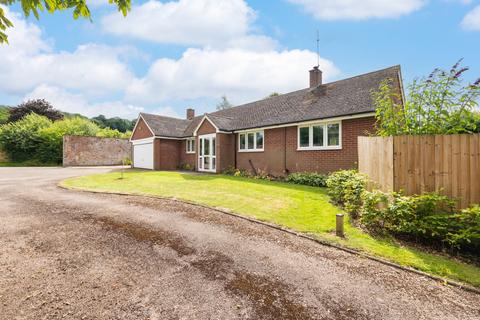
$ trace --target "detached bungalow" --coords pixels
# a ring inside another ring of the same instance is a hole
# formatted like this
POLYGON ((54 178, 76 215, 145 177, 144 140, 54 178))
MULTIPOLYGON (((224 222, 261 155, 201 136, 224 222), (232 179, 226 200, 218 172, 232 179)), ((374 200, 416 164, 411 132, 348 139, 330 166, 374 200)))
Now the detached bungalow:
POLYGON ((186 109, 186 119, 181 119, 141 113, 132 134, 133 154, 134 167, 158 170, 174 170, 187 164, 199 171, 206 172, 220 172, 230 167, 255 171, 259 170, 278 176, 293 172, 313 171, 326 173, 332 171, 357 167, 357 137, 374 131, 375 123, 372 91, 377 89, 383 80, 389 78, 400 95, 403 96, 400 66, 394 66, 389 68, 330 83, 322 83, 322 72, 316 67, 310 71, 310 84, 308 88, 196 117, 193 109, 186 109))

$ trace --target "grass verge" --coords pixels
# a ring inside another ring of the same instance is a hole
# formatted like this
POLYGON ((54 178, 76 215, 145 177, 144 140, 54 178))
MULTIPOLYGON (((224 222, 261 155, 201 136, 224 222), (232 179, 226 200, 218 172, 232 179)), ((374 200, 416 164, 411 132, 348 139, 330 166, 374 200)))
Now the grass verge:
POLYGON ((388 260, 432 274, 464 282, 480 288, 480 268, 445 256, 425 252, 418 249, 402 245, 393 239, 385 238, 375 238, 350 224, 348 218, 345 227, 346 239, 340 239, 334 235, 335 223, 335 214, 341 210, 331 204, 325 188, 319 188, 246 178, 217 175, 203 175, 172 172, 144 171, 130 170, 125 172, 123 180, 118 172, 87 176, 64 180, 60 184, 66 187, 87 190, 120 192, 176 198, 231 211, 235 213, 270 222, 312 235, 318 238, 372 254, 388 260))
POLYGON ((8 162, 10 161, 4 162, 0 162, 0 167, 51 167, 60 166, 59 164, 55 163, 41 163, 37 161, 31 160, 33 161, 13 162, 8 162))

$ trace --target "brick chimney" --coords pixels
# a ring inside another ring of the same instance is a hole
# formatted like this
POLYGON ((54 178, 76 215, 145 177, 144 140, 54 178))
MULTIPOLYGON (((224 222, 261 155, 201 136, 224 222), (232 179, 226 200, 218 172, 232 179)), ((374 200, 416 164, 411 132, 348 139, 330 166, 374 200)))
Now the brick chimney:
POLYGON ((314 66, 312 70, 309 71, 310 75, 310 88, 314 88, 322 84, 322 71, 318 69, 320 68, 318 66, 314 66))
POLYGON ((187 108, 189 109, 186 109, 186 116, 187 120, 192 120, 195 116, 195 110, 191 108, 187 108))

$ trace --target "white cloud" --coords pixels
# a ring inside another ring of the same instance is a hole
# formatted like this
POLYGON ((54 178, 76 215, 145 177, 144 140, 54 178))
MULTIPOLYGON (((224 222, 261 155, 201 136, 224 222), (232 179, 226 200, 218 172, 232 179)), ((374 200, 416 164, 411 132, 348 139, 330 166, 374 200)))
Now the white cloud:
POLYGON ((365 0, 361 1, 357 0, 288 0, 292 3, 301 5, 305 10, 319 20, 337 20, 346 19, 359 20, 371 18, 396 18, 413 12, 423 7, 428 0, 365 0))
MULTIPOLYGON (((133 119, 137 117, 139 112, 146 111, 143 107, 132 104, 125 103, 119 100, 91 103, 84 95, 70 92, 62 88, 53 86, 44 85, 40 85, 31 92, 25 95, 23 99, 25 101, 31 99, 45 99, 51 103, 55 108, 66 112, 75 113, 79 113, 88 117, 93 117, 102 114, 108 117, 119 117, 129 119, 133 119)), ((179 117, 175 110, 169 106, 157 108, 148 112, 166 116, 179 117)))
POLYGON ((91 94, 100 95, 122 90, 131 80, 133 76, 126 64, 121 61, 122 54, 128 54, 129 48, 114 48, 102 45, 90 44, 82 45, 72 52, 54 52, 52 44, 47 41, 43 40, 40 29, 32 23, 28 23, 17 14, 7 10, 6 14, 14 24, 14 28, 9 29, 10 45, 0 45, 0 55, 2 59, 0 66, 0 89, 8 94, 17 94, 26 92, 42 84, 80 90, 91 94))
POLYGON ((462 26, 465 30, 480 31, 480 5, 478 5, 466 15, 463 19, 461 23, 462 26))
MULTIPOLYGON (((285 93, 308 86, 308 71, 316 61, 316 54, 308 50, 274 51, 255 52, 241 49, 216 50, 210 49, 188 49, 179 60, 167 59, 159 59, 153 63, 145 77, 133 81, 132 85, 127 88, 126 97, 128 101, 137 101, 147 103, 152 103, 170 100, 195 99, 207 97, 218 97, 225 93, 236 104, 250 101, 261 98, 274 91, 285 93)), ((324 72, 324 78, 328 79, 337 75, 339 71, 332 62, 325 59, 320 59, 320 67, 324 72)))
POLYGON ((144 108, 129 104, 125 104, 120 101, 111 101, 95 103, 89 103, 87 99, 84 95, 69 92, 62 88, 53 86, 44 85, 40 85, 31 92, 25 95, 24 100, 42 98, 50 102, 55 108, 66 112, 77 113, 90 117, 96 116, 102 114, 108 117, 118 116, 123 118, 132 119, 136 117, 139 112, 143 111, 144 108))
MULTIPOLYGON (((154 35, 153 41, 167 42, 171 39, 201 45, 202 48, 188 48, 179 59, 159 58, 150 65, 145 75, 134 77, 123 56, 132 56, 132 49, 93 44, 80 45, 72 52, 57 52, 51 40, 47 40, 37 26, 22 19, 19 14, 6 11, 16 26, 11 33, 11 45, 0 47, 0 91, 5 94, 21 96, 25 98, 44 98, 52 102, 54 106, 64 111, 92 116, 103 114, 108 117, 115 116, 133 118, 148 105, 150 112, 177 117, 176 111, 170 106, 174 101, 176 106, 183 101, 210 101, 226 94, 231 102, 238 104, 262 98, 274 91, 285 93, 308 86, 308 71, 316 62, 316 54, 307 50, 277 50, 277 41, 266 36, 252 34, 248 32, 255 13, 241 0, 215 2, 211 0, 181 0, 177 2, 162 3, 151 1, 146 4, 167 9, 165 19, 158 25, 150 26, 148 21, 139 20, 130 26, 140 28, 134 32, 146 31, 138 36, 154 35), (168 25, 168 21, 176 26, 168 25)), ((340 73, 333 62, 321 58, 320 66, 327 81, 340 73)), ((139 53, 133 50, 134 55, 139 53)))
POLYGON ((229 43, 232 39, 244 37, 248 33, 250 24, 255 18, 255 12, 248 6, 244 0, 183 0, 163 3, 155 0, 151 0, 141 5, 134 6, 126 18, 116 13, 105 16, 101 22, 103 29, 109 33, 121 36, 127 36, 160 43, 169 43, 191 45, 205 45, 220 46, 229 43))

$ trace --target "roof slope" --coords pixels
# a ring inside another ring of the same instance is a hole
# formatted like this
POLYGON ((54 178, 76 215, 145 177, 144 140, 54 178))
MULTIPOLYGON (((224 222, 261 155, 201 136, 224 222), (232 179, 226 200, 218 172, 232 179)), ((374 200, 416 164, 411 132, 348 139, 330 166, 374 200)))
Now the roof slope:
MULTIPOLYGON (((401 92, 400 65, 349 78, 321 85, 312 89, 308 88, 242 105, 228 109, 222 110, 207 114, 208 118, 221 130, 230 131, 292 123, 297 122, 373 112, 374 108, 372 98, 372 91, 377 89, 384 79, 389 78, 393 80, 393 85, 401 92)), ((185 120, 141 113, 149 118, 144 118, 157 135, 172 137, 184 137, 191 136, 203 117, 199 116, 191 120, 185 120)))
POLYGON ((140 115, 148 125, 153 132, 155 136, 174 137, 183 137, 185 131, 191 122, 191 120, 181 119, 145 113, 140 113, 140 115))

